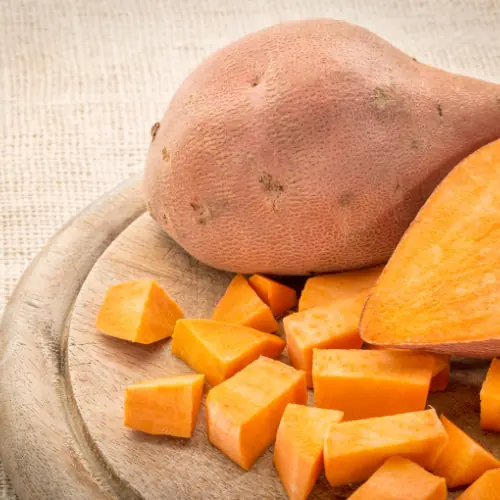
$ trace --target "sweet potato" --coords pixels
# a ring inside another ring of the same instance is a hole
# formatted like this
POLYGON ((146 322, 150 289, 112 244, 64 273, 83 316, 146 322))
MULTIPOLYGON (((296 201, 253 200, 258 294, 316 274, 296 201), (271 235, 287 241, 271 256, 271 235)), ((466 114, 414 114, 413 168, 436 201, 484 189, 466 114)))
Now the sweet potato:
POLYGON ((457 500, 498 500, 500 497, 500 469, 494 469, 486 472, 459 496, 457 500))
POLYGON ((243 276, 237 275, 232 280, 225 293, 217 304, 213 314, 212 319, 225 322, 238 324, 266 332, 274 332, 278 329, 278 325, 269 306, 265 304, 243 276))
POLYGON ((152 343, 171 336, 177 319, 183 318, 183 312, 179 307, 154 280, 139 280, 111 286, 108 290, 96 320, 96 328, 105 334, 129 341, 146 344, 152 343))
POLYGON ((432 468, 448 439, 446 432, 435 411, 431 410, 353 421, 331 425, 325 441, 324 456, 326 477, 333 487, 355 482, 360 482, 365 480, 377 470, 387 458, 397 455, 407 458, 427 469, 432 468))
POLYGON ((249 283, 263 301, 270 307, 272 312, 276 317, 280 317, 287 311, 293 308, 297 305, 297 295, 295 290, 289 287, 262 275, 255 274, 248 279, 249 283))
POLYGON ((359 488, 348 498, 351 500, 447 500, 447 489, 445 480, 430 473, 420 466, 407 459, 395 456, 390 458, 359 488))
POLYGON ((136 430, 155 435, 168 435, 180 437, 190 437, 195 427, 203 390, 204 374, 187 374, 141 382, 126 388, 124 408, 125 412, 124 425, 136 430))
POLYGON ((342 412, 309 407, 301 405, 289 404, 286 408, 279 426, 274 449, 274 462, 282 483, 290 500, 306 500, 314 486, 323 466, 323 445, 329 426, 342 420, 343 416, 342 412))
POLYGON ((203 319, 183 319, 178 321, 174 329, 172 345, 172 353, 183 360, 194 370, 205 374, 208 383, 214 386, 222 382, 242 369, 261 355, 273 358, 278 357, 285 347, 285 343, 280 337, 243 326, 203 319))
POLYGON ((480 424, 482 429, 494 431, 500 431, 500 359, 494 358, 491 363, 487 375, 480 392, 480 399, 481 403, 480 410, 480 424))
POLYGON ((496 250, 500 242, 500 232, 498 228, 498 215, 500 211, 500 139, 475 152, 459 164, 446 178, 433 193, 398 246, 368 299, 360 324, 361 336, 369 343, 399 346, 452 354, 486 357, 500 353, 500 334, 498 330, 498 312, 500 308, 500 255, 496 250))
POLYGON ((244 469, 248 470, 258 458, 275 439, 280 420, 288 403, 306 404, 307 398, 307 387, 304 373, 280 362, 265 357, 261 357, 235 375, 209 391, 206 402, 208 437, 213 444, 244 469))
POLYGON ((427 197, 456 162, 480 146, 500 137, 497 99, 500 94, 500 86, 438 70, 418 62, 365 29, 342 21, 320 19, 280 24, 249 35, 213 54, 186 79, 171 101, 150 146, 145 175, 145 191, 148 210, 161 226, 192 255, 211 266, 236 272, 284 275, 301 275, 358 269, 385 262, 427 197))
POLYGON ((437 461, 433 469, 434 473, 446 479, 448 487, 452 488, 470 484, 480 477, 485 471, 500 467, 500 461, 487 451, 463 431, 445 417, 441 415, 441 421, 448 435, 448 441, 437 461))
MULTIPOLYGON (((450 364, 451 361, 450 356, 444 354, 428 353, 426 354, 432 355, 435 361, 429 391, 432 392, 445 391, 449 382, 451 369, 450 364)), ((399 350, 386 347, 368 344, 365 344, 365 348, 377 350, 399 350)))
POLYGON ((364 293, 365 299, 377 280, 384 266, 377 266, 366 269, 351 271, 340 273, 319 275, 307 279, 299 300, 299 311, 303 311, 311 308, 326 305, 332 302, 358 295, 364 293))
POLYGON ((402 351, 313 349, 313 377, 315 402, 317 407, 336 409, 344 412, 344 420, 363 419, 414 411, 423 410, 425 407, 435 361, 431 355, 402 351))
POLYGON ((288 351, 291 363, 296 368, 305 371, 307 375, 308 385, 312 388, 312 353, 314 348, 359 349, 362 345, 362 341, 358 333, 358 325, 361 312, 365 299, 364 294, 358 294, 351 297, 332 302, 330 304, 316 307, 300 312, 292 314, 284 318, 283 325, 286 336, 288 351))

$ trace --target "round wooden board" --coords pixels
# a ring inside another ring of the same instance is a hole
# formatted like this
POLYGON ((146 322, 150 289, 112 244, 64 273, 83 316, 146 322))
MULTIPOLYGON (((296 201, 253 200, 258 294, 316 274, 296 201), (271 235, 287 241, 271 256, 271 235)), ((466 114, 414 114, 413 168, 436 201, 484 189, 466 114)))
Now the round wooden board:
MULTIPOLYGON (((21 499, 152 499, 204 500, 213 499, 271 499, 286 498, 272 463, 272 448, 246 473, 210 445, 206 436, 204 409, 200 411, 197 428, 191 440, 147 436, 123 428, 123 389, 136 380, 186 372, 190 369, 171 355, 169 340, 149 346, 136 345, 104 336, 95 330, 95 318, 107 286, 123 281, 144 278, 155 278, 181 306, 188 317, 208 317, 232 276, 205 266, 190 257, 169 238, 143 210, 140 179, 134 179, 94 204, 56 235, 26 272, 5 312, 0 339, 0 444, 3 460, 21 499)), ((500 436, 479 430, 479 392, 486 368, 485 362, 456 360, 453 364, 452 382, 446 392, 431 395, 429 403, 444 413, 500 457, 500 436)), ((332 490, 322 476, 311 495, 312 499, 345 499, 351 494, 352 488, 332 490)))

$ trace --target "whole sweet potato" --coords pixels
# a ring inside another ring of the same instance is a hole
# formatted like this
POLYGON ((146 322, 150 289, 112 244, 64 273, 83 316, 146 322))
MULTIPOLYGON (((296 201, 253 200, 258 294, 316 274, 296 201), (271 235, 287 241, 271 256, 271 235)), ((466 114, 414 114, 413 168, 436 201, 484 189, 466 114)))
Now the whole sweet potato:
POLYGON ((214 53, 187 78, 172 100, 162 121, 153 127, 153 141, 148 155, 145 182, 147 206, 154 219, 182 246, 201 261, 230 271, 287 274, 348 270, 385 262, 422 204, 442 178, 458 161, 479 147, 500 136, 500 86, 434 69, 415 60, 365 29, 344 22, 329 20, 313 20, 281 24, 248 36, 214 53))

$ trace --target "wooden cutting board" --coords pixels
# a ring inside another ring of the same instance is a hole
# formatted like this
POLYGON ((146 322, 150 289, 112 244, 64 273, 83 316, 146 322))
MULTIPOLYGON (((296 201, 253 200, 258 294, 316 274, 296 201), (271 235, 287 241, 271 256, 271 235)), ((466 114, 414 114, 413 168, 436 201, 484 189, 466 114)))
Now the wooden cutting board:
MULTIPOLYGON (((0 447, 3 460, 21 499, 144 499, 148 500, 273 499, 286 498, 272 463, 272 448, 246 473, 224 456, 208 442, 202 408, 194 437, 190 440, 148 436, 125 429, 122 424, 124 388, 136 380, 186 372, 189 368, 171 355, 169 340, 150 346, 135 345, 103 336, 94 327, 96 314, 108 286, 122 281, 154 277, 181 306, 189 317, 208 317, 231 278, 230 274, 214 270, 194 260, 161 231, 145 211, 142 200, 140 179, 133 179, 94 204, 72 221, 51 240, 26 272, 5 312, 0 337, 0 447)), ((448 391, 430 396, 431 403, 500 457, 500 436, 479 430, 479 392, 487 364, 483 361, 454 361, 452 380, 448 391)), ((352 488, 333 490, 322 477, 310 498, 319 500, 348 498, 352 488)))

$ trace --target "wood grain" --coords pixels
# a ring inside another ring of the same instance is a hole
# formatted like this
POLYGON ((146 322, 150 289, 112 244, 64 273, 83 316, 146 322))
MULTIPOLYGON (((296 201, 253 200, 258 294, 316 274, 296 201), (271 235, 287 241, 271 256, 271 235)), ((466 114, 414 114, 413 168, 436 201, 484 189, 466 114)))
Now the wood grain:
MULTIPOLYGON (((125 429, 123 423, 123 388, 136 380, 191 371, 185 364, 171 355, 169 340, 148 346, 136 345, 104 336, 94 329, 95 317, 107 287, 118 282, 141 278, 155 278, 191 317, 207 317, 230 280, 230 275, 204 266, 189 256, 158 228, 155 222, 143 212, 140 181, 134 180, 94 205, 73 221, 49 243, 25 275, 5 313, 0 340, 0 445, 3 458, 21 499, 166 499, 192 500, 231 499, 280 499, 286 497, 272 464, 272 449, 266 452, 249 472, 244 472, 210 444, 206 436, 204 408, 200 412, 197 428, 191 440, 147 436, 125 429)), ((479 430, 479 391, 487 365, 480 361, 455 361, 449 391, 431 396, 429 402, 499 456, 500 437, 479 430)), ((311 497, 316 500, 348 498, 352 488, 332 490, 322 476, 311 497)))

